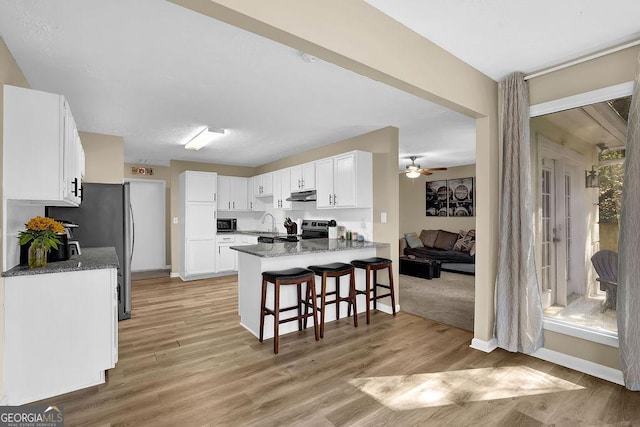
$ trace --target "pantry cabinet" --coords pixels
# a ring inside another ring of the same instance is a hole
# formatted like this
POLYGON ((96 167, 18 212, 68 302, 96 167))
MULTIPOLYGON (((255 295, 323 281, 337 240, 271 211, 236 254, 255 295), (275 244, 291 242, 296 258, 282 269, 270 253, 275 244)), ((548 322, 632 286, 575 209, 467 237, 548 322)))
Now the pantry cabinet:
POLYGON ((316 174, 317 208, 327 209, 336 208, 372 208, 372 153, 360 151, 353 151, 316 161, 316 174))
POLYGON ((183 280, 200 277, 214 273, 216 268, 217 198, 217 174, 207 172, 185 171, 179 175, 179 182, 180 214, 179 218, 180 230, 180 276, 183 280))
POLYGON ((248 210, 248 179, 243 177, 223 176, 218 176, 217 182, 218 192, 218 199, 217 206, 219 211, 229 211, 248 210))
POLYGON ((84 173, 84 153, 78 133, 77 127, 68 103, 62 95, 5 85, 3 100, 3 171, 4 195, 6 199, 22 200, 54 206, 78 206, 81 202, 81 184, 84 173), (29 167, 35 164, 39 167, 29 167))

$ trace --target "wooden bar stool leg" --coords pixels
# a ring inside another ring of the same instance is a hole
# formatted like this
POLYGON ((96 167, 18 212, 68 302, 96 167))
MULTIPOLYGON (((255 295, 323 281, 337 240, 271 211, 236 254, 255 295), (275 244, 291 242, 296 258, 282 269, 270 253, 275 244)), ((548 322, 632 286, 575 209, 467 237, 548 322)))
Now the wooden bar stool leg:
POLYGON ((297 301, 298 311, 297 309, 298 315, 298 331, 302 331, 303 322, 302 313, 302 309, 301 288, 301 283, 297 283, 297 301))
POLYGON ((366 269, 366 287, 365 291, 366 303, 366 318, 367 324, 370 324, 370 308, 371 294, 370 296, 371 288, 371 268, 367 266, 366 269))
POLYGON ((377 310, 377 290, 378 286, 377 273, 377 269, 373 269, 373 306, 374 310, 377 310))
POLYGON ((336 294, 336 305, 335 320, 339 320, 340 303, 339 298, 340 300, 340 281, 341 277, 339 276, 335 278, 336 294))
POLYGON ((394 284, 393 277, 392 264, 389 264, 388 269, 389 279, 390 289, 390 293, 392 305, 392 311, 394 317, 396 314, 396 308, 395 297, 394 284))
POLYGON ((323 338, 324 336, 325 317, 326 299, 327 274, 323 272, 322 276, 321 291, 321 305, 320 309, 321 313, 320 326, 320 337, 323 338))
POLYGON ((279 347, 279 323, 280 289, 280 281, 276 280, 274 292, 275 296, 274 297, 274 353, 277 354, 279 347))
POLYGON ((356 302, 357 297, 355 285, 355 271, 352 270, 350 274, 350 279, 349 292, 351 300, 348 305, 348 317, 350 314, 350 310, 353 305, 353 314, 354 326, 357 327, 358 325, 357 307, 356 302))
POLYGON ((264 278, 262 281, 261 309, 260 326, 260 331, 259 342, 263 342, 264 329, 265 311, 266 298, 267 288, 267 282, 264 278))
POLYGON ((315 275, 312 275, 310 282, 311 283, 307 282, 307 287, 311 286, 312 300, 313 320, 314 324, 315 340, 319 341, 318 321, 317 316, 317 298, 315 280, 315 275))

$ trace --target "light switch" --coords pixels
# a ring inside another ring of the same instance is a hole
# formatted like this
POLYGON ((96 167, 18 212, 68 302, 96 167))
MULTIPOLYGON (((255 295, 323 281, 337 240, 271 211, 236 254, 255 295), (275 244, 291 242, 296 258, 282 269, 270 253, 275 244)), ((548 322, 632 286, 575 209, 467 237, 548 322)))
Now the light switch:
POLYGON ((385 212, 381 212, 381 223, 387 223, 387 213, 385 212))
POLYGON ((178 217, 173 217, 173 224, 178 224, 178 217))

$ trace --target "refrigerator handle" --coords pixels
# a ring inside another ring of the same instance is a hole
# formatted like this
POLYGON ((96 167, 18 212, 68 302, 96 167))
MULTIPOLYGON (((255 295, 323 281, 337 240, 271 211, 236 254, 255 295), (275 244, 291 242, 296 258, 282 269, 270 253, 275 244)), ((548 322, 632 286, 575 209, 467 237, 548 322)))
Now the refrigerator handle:
POLYGON ((129 203, 129 213, 131 220, 130 222, 131 226, 131 250, 129 255, 130 259, 129 262, 131 263, 132 262, 133 254, 135 246, 135 223, 132 206, 130 202, 129 203))

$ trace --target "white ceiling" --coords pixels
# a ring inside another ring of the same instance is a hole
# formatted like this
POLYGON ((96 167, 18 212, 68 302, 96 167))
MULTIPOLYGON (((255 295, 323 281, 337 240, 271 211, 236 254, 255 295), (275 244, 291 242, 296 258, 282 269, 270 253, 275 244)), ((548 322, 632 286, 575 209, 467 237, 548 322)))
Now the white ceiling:
POLYGON ((497 81, 503 80, 506 76, 515 71, 527 73, 542 69, 640 37, 640 1, 636 0, 472 0, 364 0, 368 3, 497 81))
MULTIPOLYGON (((400 128, 400 169, 410 162, 406 158, 414 153, 423 167, 452 166, 475 163, 475 124, 472 119, 318 59, 310 64, 295 50, 161 0, 0 0, 0 33, 33 88, 66 95, 81 130, 125 137, 125 161, 165 164, 174 159, 254 166, 390 125, 400 128), (198 152, 185 151, 181 146, 203 126, 228 128, 228 134, 198 152)), ((531 3, 490 0, 422 1, 369 0, 369 2, 497 80, 513 70, 528 71, 639 34, 628 22, 640 15, 637 4, 630 1, 595 1, 537 2, 534 11, 527 10, 531 3), (508 17, 524 10, 524 18, 513 25, 508 17), (601 16, 591 27, 585 26, 583 17, 601 16), (512 53, 514 43, 525 47, 512 53), (540 10, 555 11, 543 16, 540 10), (623 3, 629 8, 611 7, 623 3)))

